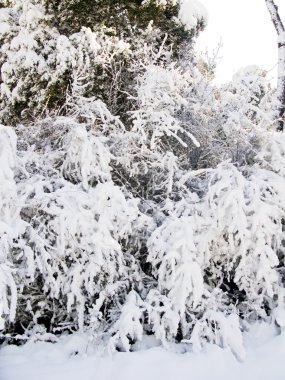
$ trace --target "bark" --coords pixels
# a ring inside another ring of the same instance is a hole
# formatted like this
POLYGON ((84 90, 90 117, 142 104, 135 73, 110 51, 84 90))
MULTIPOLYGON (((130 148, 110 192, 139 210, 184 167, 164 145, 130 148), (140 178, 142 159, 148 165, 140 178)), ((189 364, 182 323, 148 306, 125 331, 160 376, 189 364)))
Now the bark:
POLYGON ((276 113, 277 125, 277 130, 282 131, 284 130, 285 106, 285 29, 278 11, 278 7, 274 2, 274 0, 265 0, 268 9, 273 23, 277 33, 278 37, 278 68, 277 91, 277 96, 278 104, 276 113))

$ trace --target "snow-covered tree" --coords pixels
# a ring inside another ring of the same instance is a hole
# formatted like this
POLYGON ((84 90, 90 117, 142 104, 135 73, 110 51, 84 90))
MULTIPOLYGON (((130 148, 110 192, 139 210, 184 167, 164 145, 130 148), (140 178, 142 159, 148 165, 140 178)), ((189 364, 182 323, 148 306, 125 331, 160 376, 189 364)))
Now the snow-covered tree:
POLYGON ((244 356, 241 330, 242 320, 278 318, 278 312, 284 305, 284 219, 285 143, 281 135, 270 131, 274 95, 263 70, 252 66, 240 70, 229 83, 217 88, 202 68, 193 46, 195 36, 206 24, 206 12, 197 0, 106 1, 73 1, 17 0, 0 8, 1 121, 14 127, 0 127, 0 252, 0 327, 4 334, 22 334, 27 339, 35 330, 53 332, 85 330, 106 344, 110 350, 132 350, 133 343, 152 333, 165 346, 179 341, 197 351, 208 341, 230 349, 241 360, 244 356))
POLYGON ((14 169, 16 165, 16 136, 13 130, 7 127, 0 125, 0 157, 1 161, 0 172, 1 187, 0 194, 0 330, 3 330, 5 326, 5 321, 12 322, 15 320, 17 303, 17 288, 14 277, 16 270, 13 266, 13 259, 11 254, 13 242, 13 239, 17 237, 17 233, 20 227, 18 211, 16 185, 14 179, 14 169))

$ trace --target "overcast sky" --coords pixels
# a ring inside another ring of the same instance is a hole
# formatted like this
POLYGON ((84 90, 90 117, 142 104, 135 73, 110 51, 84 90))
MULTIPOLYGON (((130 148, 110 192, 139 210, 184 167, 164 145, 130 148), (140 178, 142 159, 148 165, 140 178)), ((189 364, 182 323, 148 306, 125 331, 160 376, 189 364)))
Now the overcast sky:
MULTIPOLYGON (((221 58, 217 72, 217 82, 223 82, 229 80, 234 72, 240 68, 252 64, 256 64, 268 70, 273 69, 270 73, 270 76, 275 77, 277 68, 275 66, 277 62, 277 39, 275 31, 265 4, 265 0, 200 0, 208 10, 209 16, 209 21, 207 29, 202 33, 198 40, 198 48, 204 51, 207 47, 210 53, 216 48, 221 38, 223 45, 219 55, 221 58)), ((285 24, 285 0, 276 0, 282 18, 285 24)))

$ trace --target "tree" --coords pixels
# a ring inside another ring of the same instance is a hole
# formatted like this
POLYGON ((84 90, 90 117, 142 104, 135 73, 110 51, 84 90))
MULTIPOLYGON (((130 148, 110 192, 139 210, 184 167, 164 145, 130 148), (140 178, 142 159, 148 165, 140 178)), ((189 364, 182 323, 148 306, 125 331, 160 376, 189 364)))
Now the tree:
POLYGON ((284 262, 285 168, 285 134, 267 132, 267 101, 270 97, 270 89, 263 71, 253 66, 240 70, 229 84, 216 88, 198 68, 192 38, 181 41, 179 30, 189 36, 197 34, 204 20, 204 11, 197 0, 95 0, 15 0, 10 7, 0 8, 0 58, 1 76, 0 99, 0 122, 16 124, 14 128, 0 127, 0 184, 0 235, 0 324, 1 334, 30 336, 36 328, 50 332, 86 330, 103 342, 110 340, 109 349, 130 350, 136 341, 151 333, 165 345, 183 340, 198 350, 206 340, 230 348, 239 358, 243 357, 240 319, 267 318, 283 305, 285 274, 284 262), (117 10, 111 3, 117 4, 123 13, 115 17, 117 10))
POLYGON ((127 97, 135 86, 138 70, 133 70, 133 61, 142 72, 143 66, 136 63, 144 61, 147 56, 159 53, 162 44, 167 45, 177 57, 183 42, 190 43, 195 35, 202 29, 206 22, 205 16, 195 8, 191 20, 184 20, 179 15, 179 2, 171 1, 161 3, 157 1, 140 1, 82 0, 62 1, 30 0, 15 0, 10 7, 1 5, 0 12, 1 29, 0 34, 0 122, 11 125, 28 120, 33 120, 40 115, 54 111, 65 114, 65 104, 67 95, 73 91, 74 82, 80 82, 85 97, 95 97, 104 101, 112 113, 119 115, 125 121, 130 102, 127 97))
POLYGON ((0 191, 0 331, 4 328, 6 322, 13 322, 16 316, 17 294, 17 289, 14 277, 15 272, 12 261, 11 254, 11 247, 13 240, 17 235, 17 233, 21 227, 21 222, 19 221, 16 203, 16 185, 14 179, 14 169, 16 162, 16 135, 12 129, 0 125, 0 157, 1 161, 0 170, 0 178, 2 185, 0 191))
POLYGON ((265 1, 278 36, 278 71, 277 94, 277 99, 278 103, 277 110, 277 130, 283 131, 284 127, 285 100, 285 28, 280 16, 277 5, 275 4, 273 0, 265 0, 265 1))
MULTIPOLYGON (((107 28, 109 33, 122 37, 132 37, 137 34, 141 30, 147 28, 151 21, 155 27, 161 28, 162 32, 170 34, 173 38, 182 40, 187 37, 189 33, 180 24, 176 22, 179 10, 179 2, 171 1, 166 1, 162 2, 154 0, 143 1, 141 0, 95 0, 43 0, 47 10, 53 15, 53 22, 60 32, 66 35, 69 35, 80 30, 82 26, 89 27, 93 30, 97 28, 107 28)), ((197 25, 197 29, 201 28, 204 23, 201 19, 200 25, 197 25)))

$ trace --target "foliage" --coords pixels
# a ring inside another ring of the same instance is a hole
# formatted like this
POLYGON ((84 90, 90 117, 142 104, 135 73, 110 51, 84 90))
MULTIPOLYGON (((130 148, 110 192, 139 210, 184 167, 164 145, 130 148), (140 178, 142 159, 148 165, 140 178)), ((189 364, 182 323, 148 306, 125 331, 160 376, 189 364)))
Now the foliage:
MULTIPOLYGON (((129 25, 118 22, 115 33, 109 2, 97 2, 91 13, 90 2, 48 2, 48 13, 41 2, 26 0, 0 10, 1 28, 1 121, 15 125, 0 127, 0 199, 0 327, 5 337, 21 334, 24 339, 37 329, 56 334, 65 331, 86 330, 113 350, 131 350, 134 343, 146 334, 154 334, 164 346, 181 341, 198 351, 206 340, 228 348, 241 360, 244 356, 241 331, 243 324, 259 318, 272 319, 284 302, 284 180, 285 141, 283 135, 271 132, 272 116, 270 109, 274 96, 263 71, 256 67, 246 68, 238 72, 230 83, 217 89, 202 72, 190 41, 182 45, 173 22, 163 25, 168 12, 173 9, 179 15, 179 4, 160 2, 117 2, 127 13, 131 28, 137 32, 131 37, 120 28, 129 25), (154 24, 149 26, 150 9, 156 9, 154 24), (101 28, 96 8, 103 12, 101 28), (82 25, 86 11, 90 16, 82 25)), ((194 34, 200 29, 203 18, 198 18, 197 1, 193 5, 194 34)))

